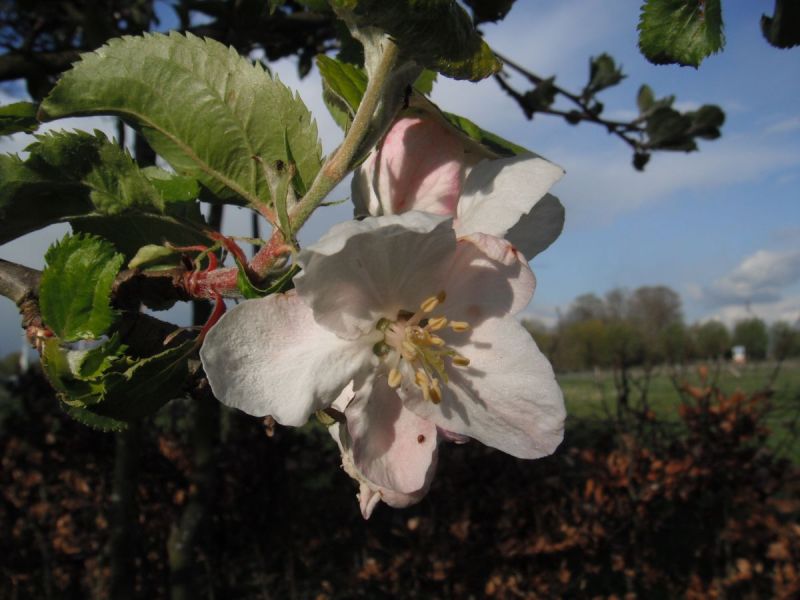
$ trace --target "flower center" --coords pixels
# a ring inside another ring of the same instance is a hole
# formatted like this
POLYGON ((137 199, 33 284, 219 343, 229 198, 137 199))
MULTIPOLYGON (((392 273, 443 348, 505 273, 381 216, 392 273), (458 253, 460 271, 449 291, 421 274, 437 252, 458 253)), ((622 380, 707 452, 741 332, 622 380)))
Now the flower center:
POLYGON ((423 301, 416 312, 400 311, 394 321, 384 318, 379 320, 376 327, 384 333, 384 340, 375 345, 375 353, 386 358, 390 367, 388 382, 391 387, 399 387, 405 374, 422 392, 425 399, 437 404, 441 401, 442 394, 441 390, 442 384, 449 381, 446 369, 446 360, 455 366, 466 367, 471 362, 448 345, 437 333, 447 327, 455 332, 465 332, 471 327, 467 322, 450 320, 444 315, 436 316, 432 314, 445 301, 446 293, 442 291, 423 301))

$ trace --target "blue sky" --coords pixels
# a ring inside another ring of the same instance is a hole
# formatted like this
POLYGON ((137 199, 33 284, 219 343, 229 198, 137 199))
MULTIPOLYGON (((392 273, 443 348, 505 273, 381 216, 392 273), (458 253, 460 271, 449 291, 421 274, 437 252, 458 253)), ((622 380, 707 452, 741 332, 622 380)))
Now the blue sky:
MULTIPOLYGON (((552 323, 559 307, 565 308, 575 296, 587 292, 603 293, 615 287, 666 284, 682 294, 687 320, 719 318, 729 323, 750 313, 769 320, 800 318, 800 82, 800 49, 778 50, 766 44, 757 25, 761 14, 773 11, 773 1, 724 2, 727 50, 706 60, 699 69, 649 65, 636 48, 639 1, 572 0, 527 2, 520 0, 503 24, 483 26, 490 45, 542 76, 556 75, 559 85, 578 91, 587 79, 589 57, 606 51, 613 55, 629 77, 619 86, 602 94, 607 116, 625 118, 635 110, 635 96, 640 83, 648 83, 659 96, 676 93, 678 108, 693 108, 705 103, 717 103, 728 113, 721 140, 702 143, 700 153, 656 153, 644 173, 634 172, 628 147, 596 125, 573 127, 556 118, 539 115, 530 123, 491 80, 476 84, 439 79, 432 97, 446 110, 467 116, 484 127, 540 153, 564 167, 568 173, 554 190, 567 208, 567 224, 560 239, 532 263, 540 285, 527 313, 552 323)), ((329 152, 340 141, 340 132, 323 108, 316 72, 301 81, 291 60, 275 67, 284 83, 298 90, 317 118, 324 147, 329 152)), ((0 247, 0 257, 41 268, 45 247, 67 231, 67 226, 56 226, 0 247)), ((301 243, 311 243, 333 223, 351 217, 349 206, 320 209, 301 234, 301 243)), ((0 298, 0 354, 19 348, 16 309, 10 301, 0 298)), ((248 236, 248 215, 235 208, 226 214, 225 232, 248 236)), ((96 119, 56 122, 55 127, 101 128, 113 134, 113 122, 96 119)), ((0 139, 1 152, 19 152, 30 140, 18 136, 0 139)), ((349 195, 347 185, 333 192, 336 199, 349 195)), ((2 104, 13 100, 7 89, 0 97, 2 104)), ((169 315, 182 321, 186 312, 169 315)))

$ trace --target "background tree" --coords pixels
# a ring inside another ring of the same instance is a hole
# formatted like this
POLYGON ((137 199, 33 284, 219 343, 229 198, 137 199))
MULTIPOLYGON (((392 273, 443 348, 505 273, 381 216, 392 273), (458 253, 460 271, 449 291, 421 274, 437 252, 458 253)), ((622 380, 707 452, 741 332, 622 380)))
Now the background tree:
POLYGON ((771 325, 769 332, 769 342, 770 346, 769 355, 775 360, 780 361, 800 355, 800 332, 796 327, 792 327, 787 321, 777 321, 771 325))
POLYGON ((769 342, 769 337, 767 327, 764 321, 756 317, 751 318, 739 321, 735 324, 733 334, 733 345, 741 345, 745 347, 748 358, 759 360, 766 359, 769 342))
POLYGON ((731 337, 729 332, 725 325, 718 321, 712 320, 701 324, 697 324, 692 327, 690 332, 694 342, 696 357, 702 360, 718 360, 730 352, 731 344, 731 337))

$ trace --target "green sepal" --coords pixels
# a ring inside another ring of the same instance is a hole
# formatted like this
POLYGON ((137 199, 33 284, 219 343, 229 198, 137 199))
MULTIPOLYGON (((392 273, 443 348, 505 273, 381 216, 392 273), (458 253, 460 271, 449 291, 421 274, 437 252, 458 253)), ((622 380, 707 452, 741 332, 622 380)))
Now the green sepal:
POLYGON ((116 315, 110 305, 110 296, 115 277, 125 258, 116 252, 112 244, 97 237, 77 235, 67 235, 59 242, 50 247, 45 255, 46 266, 41 279, 39 300, 42 317, 46 325, 63 341, 75 341, 81 339, 96 339, 102 336, 114 322, 116 315))
POLYGON ((696 67, 708 56, 721 50, 725 44, 720 0, 646 0, 642 8, 638 26, 639 34, 639 47, 644 56, 654 64, 677 64, 696 67))
POLYGON ((9 135, 22 132, 27 133, 32 133, 38 128, 39 122, 36 117, 38 107, 36 104, 28 102, 18 102, 0 107, 0 136, 9 135))
POLYGON ((297 265, 293 265, 284 273, 274 280, 268 288, 264 289, 257 288, 250 280, 243 265, 237 260, 235 260, 238 269, 237 278, 237 288, 245 299, 255 299, 264 297, 271 294, 281 292, 287 290, 294 276, 300 269, 297 265))

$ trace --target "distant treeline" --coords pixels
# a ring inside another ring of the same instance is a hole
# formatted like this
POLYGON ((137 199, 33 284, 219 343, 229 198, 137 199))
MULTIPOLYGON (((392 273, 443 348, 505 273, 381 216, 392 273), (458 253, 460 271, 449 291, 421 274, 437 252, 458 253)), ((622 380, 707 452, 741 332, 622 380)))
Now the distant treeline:
POLYGON ((594 294, 584 294, 575 299, 553 328, 533 319, 522 321, 558 372, 582 370, 597 367, 611 367, 622 368, 663 364, 680 364, 692 361, 730 358, 733 346, 745 346, 747 360, 782 359, 800 355, 800 327, 780 320, 769 326, 760 318, 754 317, 738 321, 732 329, 715 320, 687 325, 684 321, 680 296, 667 286, 645 286, 632 291, 613 289, 602 298, 594 294))

